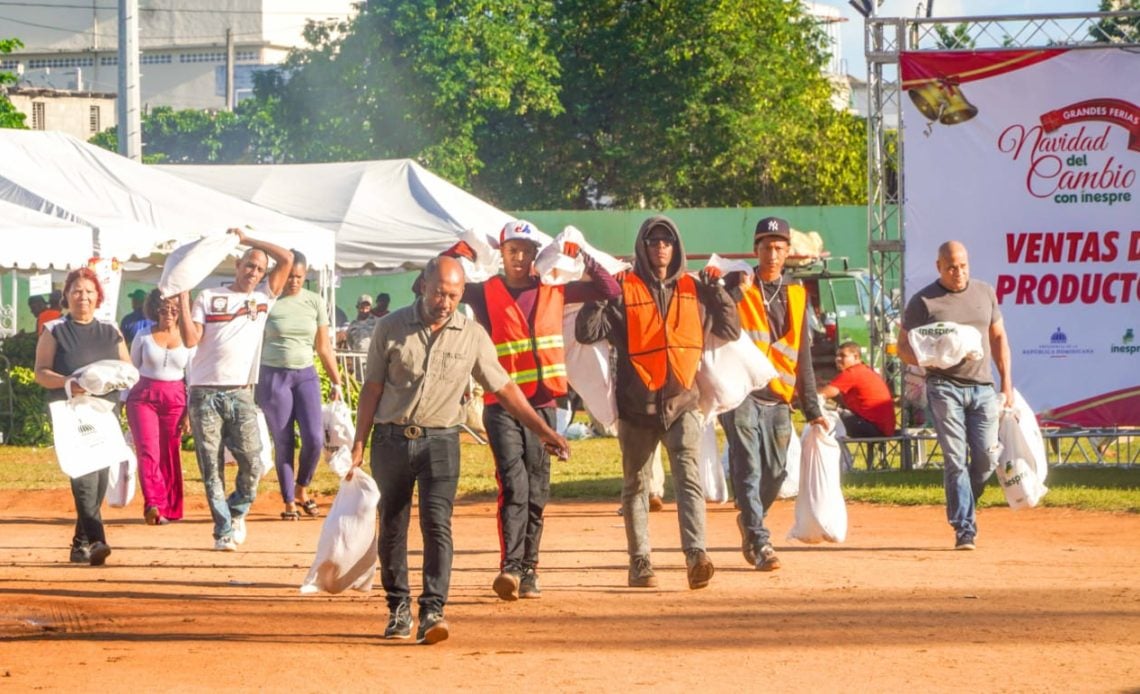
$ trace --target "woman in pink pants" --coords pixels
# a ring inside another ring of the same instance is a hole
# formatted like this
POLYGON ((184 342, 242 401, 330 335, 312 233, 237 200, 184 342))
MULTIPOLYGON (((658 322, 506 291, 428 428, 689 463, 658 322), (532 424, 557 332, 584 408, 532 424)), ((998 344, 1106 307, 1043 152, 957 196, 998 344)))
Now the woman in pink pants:
POLYGON ((183 345, 178 328, 179 308, 177 297, 163 301, 156 289, 145 300, 144 312, 155 324, 151 330, 137 335, 131 345, 131 360, 140 371, 140 380, 131 390, 127 400, 127 415, 135 446, 144 501, 144 513, 147 524, 158 525, 183 518, 183 482, 181 464, 181 436, 187 429, 185 374, 192 352, 183 345))

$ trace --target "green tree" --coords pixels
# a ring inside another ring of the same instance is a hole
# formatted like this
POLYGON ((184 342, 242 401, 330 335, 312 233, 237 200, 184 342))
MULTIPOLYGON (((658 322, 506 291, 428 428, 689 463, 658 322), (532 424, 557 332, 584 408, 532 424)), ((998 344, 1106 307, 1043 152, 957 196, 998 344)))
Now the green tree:
MULTIPOLYGON (((0 128, 10 128, 23 129, 27 127, 25 122, 26 116, 15 108, 8 97, 5 85, 15 84, 17 80, 16 75, 8 72, 0 71, 0 128)), ((23 46, 22 42, 17 39, 0 39, 0 55, 9 54, 14 50, 23 46)))
MULTIPOLYGON (((945 25, 939 24, 934 27, 938 37, 936 45, 939 49, 948 50, 971 50, 975 48, 976 42, 974 38, 970 35, 970 25, 966 23, 957 24, 953 29, 948 29, 945 25)), ((1008 36, 1004 37, 1008 40, 1008 36)))
POLYGON ((865 123, 830 106, 831 86, 821 72, 827 58, 823 35, 797 4, 773 0, 724 0, 714 3, 692 3, 679 0, 633 3, 622 0, 563 0, 549 29, 562 73, 562 114, 499 115, 484 128, 479 155, 487 167, 476 181, 476 193, 513 208, 586 207, 601 203, 619 207, 716 206, 842 203, 865 201, 865 123))
MULTIPOLYGON (((1090 30, 1090 35, 1095 42, 1110 43, 1140 43, 1140 15, 1131 17, 1106 17, 1097 22, 1090 30)), ((1140 0, 1100 0, 1099 12, 1140 11, 1140 0)))

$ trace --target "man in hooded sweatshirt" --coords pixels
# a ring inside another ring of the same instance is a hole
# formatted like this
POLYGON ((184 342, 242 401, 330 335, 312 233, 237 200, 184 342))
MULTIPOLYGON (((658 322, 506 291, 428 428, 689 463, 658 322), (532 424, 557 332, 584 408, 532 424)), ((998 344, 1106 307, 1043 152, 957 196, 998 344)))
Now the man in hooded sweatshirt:
POLYGON ((635 266, 622 280, 622 294, 614 299, 584 304, 576 322, 576 337, 583 345, 607 339, 617 350, 616 382, 619 438, 623 468, 622 512, 630 558, 629 587, 652 587, 658 584, 651 562, 647 522, 650 465, 657 445, 663 443, 669 455, 676 491, 682 548, 685 553, 689 588, 706 588, 715 570, 705 550, 705 503, 697 459, 702 429, 695 378, 705 340, 710 333, 729 341, 740 337, 740 321, 734 302, 719 283, 719 273, 707 269, 698 280, 686 273, 686 257, 676 224, 665 216, 654 216, 642 223, 635 242, 635 266))

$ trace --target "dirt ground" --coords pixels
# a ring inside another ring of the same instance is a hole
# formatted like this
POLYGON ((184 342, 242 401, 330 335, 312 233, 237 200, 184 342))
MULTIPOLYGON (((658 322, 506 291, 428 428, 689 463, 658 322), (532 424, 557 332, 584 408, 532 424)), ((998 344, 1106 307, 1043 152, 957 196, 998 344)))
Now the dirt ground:
MULTIPOLYGON (((187 520, 158 528, 143 525, 140 505, 105 512, 113 554, 104 568, 66 562, 73 515, 68 491, 0 493, 0 690, 168 691, 239 690, 352 691, 472 690, 589 691, 651 688, 655 691, 1140 691, 1140 517, 1050 509, 981 511, 978 551, 955 553, 942 508, 851 505, 848 541, 821 547, 779 541, 782 570, 761 574, 743 563, 731 506, 709 506, 708 540, 717 571, 709 589, 688 591, 673 504, 650 516, 659 589, 627 589, 624 535, 616 503, 553 503, 548 510, 541 574, 543 599, 503 603, 489 590, 499 560, 492 504, 460 504, 455 514, 456 556, 449 606, 450 640, 432 647, 379 639, 387 615, 382 592, 303 596, 297 591, 312 558, 321 522, 280 522, 277 498, 261 497, 250 516, 249 539, 236 553, 214 552, 202 495, 190 495, 187 520)), ((793 502, 778 502, 770 524, 782 539, 792 522, 793 502)), ((412 532, 413 585, 418 586, 419 531, 412 532)))

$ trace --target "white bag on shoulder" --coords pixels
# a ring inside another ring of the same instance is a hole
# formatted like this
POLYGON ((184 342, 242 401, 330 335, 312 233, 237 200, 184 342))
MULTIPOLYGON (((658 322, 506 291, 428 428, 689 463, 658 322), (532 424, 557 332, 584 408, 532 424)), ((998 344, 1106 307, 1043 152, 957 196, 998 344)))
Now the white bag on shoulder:
POLYGON ((800 479, 800 489, 795 508, 795 522, 787 537, 811 544, 824 541, 841 543, 845 541, 847 529, 847 512, 841 488, 840 471, 840 447, 833 435, 822 426, 808 425, 803 437, 802 464, 800 479))
POLYGON ((112 466, 131 457, 132 453, 126 443, 117 416, 106 408, 106 401, 88 396, 80 396, 69 400, 52 402, 49 406, 52 419, 53 439, 56 455, 62 471, 72 479, 112 466))
POLYGON ((339 490, 323 523, 314 561, 300 589, 302 593, 314 593, 322 590, 334 595, 349 589, 365 592, 371 590, 376 568, 377 511, 380 495, 376 482, 361 469, 355 469, 351 479, 342 479, 339 490))
POLYGON ((190 291, 212 274, 225 259, 235 254, 239 244, 238 234, 228 233, 211 235, 178 247, 166 257, 158 287, 162 298, 170 298, 184 291, 190 291))
POLYGON ((996 473, 1010 508, 1015 509, 1035 507, 1048 490, 1037 476, 1034 455, 1023 433, 1014 410, 1002 410, 999 423, 998 436, 1002 448, 996 473))
POLYGON ((786 475, 779 492, 777 498, 782 499, 794 498, 799 494, 800 486, 802 451, 801 437, 797 436, 793 426, 786 453, 786 475))

